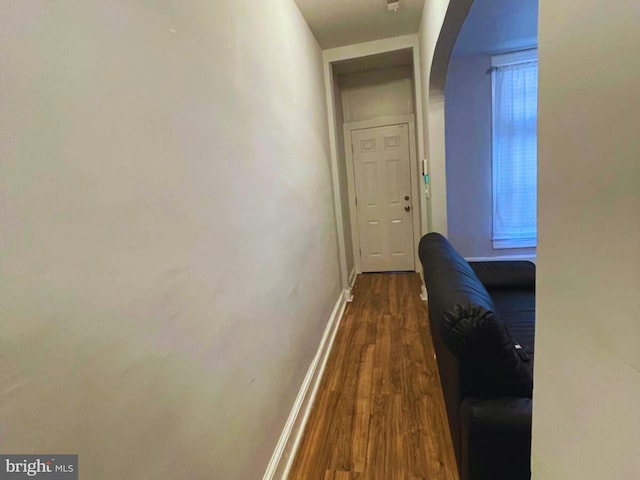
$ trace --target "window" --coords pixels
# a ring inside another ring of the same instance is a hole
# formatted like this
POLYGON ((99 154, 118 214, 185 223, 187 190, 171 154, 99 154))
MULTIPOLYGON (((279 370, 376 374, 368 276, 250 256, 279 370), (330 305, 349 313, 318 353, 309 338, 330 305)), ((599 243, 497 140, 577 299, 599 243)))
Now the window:
POLYGON ((537 244, 536 212, 537 188, 536 182, 537 176, 537 98, 538 70, 536 49, 519 52, 492 57, 493 114, 492 119, 493 141, 493 245, 494 249, 533 247, 537 244))

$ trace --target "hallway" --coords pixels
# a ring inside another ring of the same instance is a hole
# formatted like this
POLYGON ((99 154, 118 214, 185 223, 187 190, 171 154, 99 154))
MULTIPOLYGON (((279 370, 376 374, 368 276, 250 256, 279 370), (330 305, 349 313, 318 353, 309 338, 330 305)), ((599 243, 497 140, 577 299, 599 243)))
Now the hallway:
POLYGON ((437 368, 432 346, 426 307, 420 299, 420 276, 415 273, 358 275, 354 291, 354 301, 347 306, 299 449, 288 479, 313 480, 345 480, 349 479, 402 480, 415 479, 454 480, 458 478, 453 450, 450 441, 437 368))

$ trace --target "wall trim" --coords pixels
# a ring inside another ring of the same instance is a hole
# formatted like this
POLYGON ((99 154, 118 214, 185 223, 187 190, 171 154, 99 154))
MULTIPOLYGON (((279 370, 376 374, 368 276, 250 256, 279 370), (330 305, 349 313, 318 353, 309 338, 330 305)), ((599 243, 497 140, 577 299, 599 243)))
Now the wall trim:
POLYGON ((325 369, 329 354, 332 348, 336 333, 346 307, 346 301, 342 291, 333 309, 315 355, 304 379, 264 475, 262 480, 285 480, 289 473, 298 448, 325 369))
MULTIPOLYGON (((346 243, 343 225, 342 207, 349 200, 341 198, 338 174, 338 163, 340 156, 337 139, 338 135, 337 130, 343 126, 337 126, 335 107, 335 93, 333 83, 333 63, 335 62, 411 48, 413 57, 413 71, 414 87, 416 151, 418 160, 425 158, 425 154, 422 94, 421 65, 418 34, 411 34, 323 50, 323 64, 329 134, 334 205, 336 220, 341 277, 343 289, 347 288, 347 276, 346 243)), ((425 197, 421 190, 419 195, 420 199, 420 231, 423 235, 428 232, 427 222, 428 218, 425 197)), ((417 272, 421 267, 417 266, 417 272)))
POLYGON ((323 50, 323 59, 328 63, 332 62, 352 59, 409 48, 417 47, 418 43, 418 38, 417 34, 404 35, 343 46, 323 50))
POLYGON ((355 283, 356 278, 357 274, 356 269, 354 266, 350 273, 348 283, 348 287, 344 289, 343 294, 345 301, 349 303, 353 300, 352 289, 355 283))
POLYGON ((345 288, 343 291, 343 297, 347 303, 348 303, 352 302, 353 298, 353 296, 351 292, 351 288, 345 288))
POLYGON ((421 287, 421 292, 420 297, 423 302, 428 302, 428 292, 425 285, 423 280, 421 287))
POLYGON ((349 287, 352 288, 355 284, 356 279, 357 275, 355 267, 353 267, 350 273, 349 278, 349 287))

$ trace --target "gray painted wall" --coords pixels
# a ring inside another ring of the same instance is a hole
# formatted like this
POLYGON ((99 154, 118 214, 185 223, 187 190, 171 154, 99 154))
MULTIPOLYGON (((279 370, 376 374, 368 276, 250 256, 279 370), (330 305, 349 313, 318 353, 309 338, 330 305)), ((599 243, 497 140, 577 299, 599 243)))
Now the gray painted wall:
POLYGON ((412 67, 406 66, 342 75, 339 80, 342 91, 342 101, 344 122, 350 122, 368 120, 383 116, 413 114, 415 105, 412 78, 412 67))
POLYGON ((640 350, 637 345, 640 338, 640 115, 639 77, 640 67, 640 43, 638 37, 640 10, 637 0, 558 2, 554 0, 540 0, 538 175, 539 229, 535 374, 534 378, 532 468, 533 480, 591 480, 640 478, 640 350))
POLYGON ((329 146, 321 50, 292 0, 218 2, 191 0, 153 2, 20 0, 0 2, 0 82, 2 93, 0 116, 2 175, 0 179, 2 239, 0 428, 4 453, 79 453, 81 479, 261 479, 341 289, 330 170, 329 146))

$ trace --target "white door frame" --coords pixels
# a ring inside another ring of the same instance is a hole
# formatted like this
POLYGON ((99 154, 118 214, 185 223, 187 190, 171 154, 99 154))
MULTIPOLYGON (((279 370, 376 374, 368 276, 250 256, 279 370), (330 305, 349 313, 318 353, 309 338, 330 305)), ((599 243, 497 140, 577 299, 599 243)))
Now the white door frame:
MULTIPOLYGON (((336 123, 335 101, 335 92, 333 86, 333 63, 373 55, 411 48, 413 59, 413 69, 415 116, 417 144, 417 158, 421 159, 425 158, 425 131, 423 121, 423 115, 421 61, 418 34, 412 34, 352 45, 323 50, 323 64, 328 120, 334 204, 338 242, 338 250, 342 285, 347 295, 350 291, 351 280, 354 272, 348 272, 345 250, 345 233, 343 227, 342 204, 338 171, 338 162, 341 157, 338 147, 337 134, 341 126, 336 123)), ((422 192, 419 197, 420 213, 420 221, 417 225, 421 235, 428 232, 428 220, 427 216, 428 206, 426 197, 422 192)), ((417 271, 421 271, 421 266, 419 260, 416 264, 417 271)), ((415 169, 420 168, 416 161, 415 169)), ((416 225, 414 223, 414 235, 416 225)))
POLYGON ((347 176, 350 220, 355 268, 357 274, 362 273, 360 253, 360 241, 356 202, 356 189, 351 132, 357 130, 397 125, 407 125, 409 132, 409 153, 411 196, 410 205, 412 209, 414 270, 419 271, 418 245, 421 233, 420 225, 419 198, 419 174, 417 170, 416 136, 414 115, 381 116, 370 120, 351 122, 345 122, 343 128, 344 134, 347 176))

